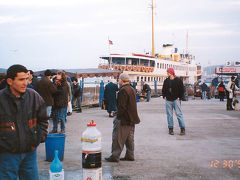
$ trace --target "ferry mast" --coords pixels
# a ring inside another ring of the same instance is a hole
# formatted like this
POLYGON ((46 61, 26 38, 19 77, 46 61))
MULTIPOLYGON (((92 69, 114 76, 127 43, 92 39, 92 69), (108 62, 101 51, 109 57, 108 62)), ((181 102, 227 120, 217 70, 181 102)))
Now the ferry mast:
POLYGON ((154 43, 154 24, 153 11, 153 0, 152 1, 152 7, 151 5, 152 11, 152 56, 156 57, 155 56, 155 52, 154 43))

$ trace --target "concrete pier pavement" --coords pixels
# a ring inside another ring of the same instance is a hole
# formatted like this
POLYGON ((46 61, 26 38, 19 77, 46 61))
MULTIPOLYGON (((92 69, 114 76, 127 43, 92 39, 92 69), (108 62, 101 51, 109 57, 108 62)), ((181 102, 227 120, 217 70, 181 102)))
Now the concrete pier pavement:
MULTIPOLYGON (((186 136, 179 136, 180 131, 176 117, 174 115, 174 129, 175 135, 171 136, 168 132, 165 108, 165 101, 161 98, 152 98, 150 102, 138 102, 138 110, 141 121, 140 125, 136 125, 135 134, 135 161, 129 162, 110 163, 103 160, 111 154, 112 126, 113 119, 108 117, 107 112, 98 108, 83 109, 83 113, 75 113, 71 116, 67 117, 66 132, 66 140, 63 166, 66 174, 65 179, 81 179, 81 172, 82 166, 81 155, 81 134, 86 128, 87 123, 93 120, 96 122, 98 130, 102 133, 102 151, 103 179, 146 180, 240 180, 240 111, 226 111, 226 102, 221 102, 215 99, 210 100, 192 99, 182 102, 182 106, 186 128, 186 136)), ((38 166, 40 174, 40 180, 47 179, 50 163, 46 161, 45 150, 45 145, 41 144, 38 149, 38 166)), ((125 152, 125 148, 121 156, 123 157, 125 152)))

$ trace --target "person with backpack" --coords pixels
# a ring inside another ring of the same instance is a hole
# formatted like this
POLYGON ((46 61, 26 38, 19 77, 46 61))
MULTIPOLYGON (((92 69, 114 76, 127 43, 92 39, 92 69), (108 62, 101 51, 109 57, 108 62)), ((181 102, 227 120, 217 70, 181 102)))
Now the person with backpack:
POLYGON ((225 91, 225 87, 224 82, 222 79, 220 83, 218 86, 218 92, 220 101, 224 101, 225 91))

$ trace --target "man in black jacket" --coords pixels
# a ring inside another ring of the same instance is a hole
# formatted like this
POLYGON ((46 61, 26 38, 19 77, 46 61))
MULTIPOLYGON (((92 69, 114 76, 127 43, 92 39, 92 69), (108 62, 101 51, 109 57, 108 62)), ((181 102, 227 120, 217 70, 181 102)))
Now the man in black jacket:
POLYGON ((32 89, 27 88, 28 78, 27 69, 21 65, 13 65, 7 69, 7 82, 8 86, 4 89, 0 91, 0 179, 38 180, 37 156, 36 151, 37 146, 46 139, 48 123, 48 118, 45 103, 41 96, 32 89))
POLYGON ((72 102, 75 109, 76 106, 77 110, 77 113, 81 113, 82 112, 81 103, 81 98, 82 90, 78 82, 78 80, 76 77, 73 81, 73 95, 72 102))
POLYGON ((181 109, 181 106, 180 101, 183 97, 184 92, 184 88, 182 80, 176 76, 173 68, 168 68, 167 71, 168 77, 164 82, 162 91, 163 97, 166 101, 166 110, 168 123, 169 133, 170 135, 174 135, 173 129, 174 125, 173 120, 173 110, 174 108, 178 121, 179 125, 181 129, 180 135, 185 135, 185 126, 183 116, 181 109))
POLYGON ((147 83, 143 82, 142 81, 143 91, 144 92, 147 94, 147 102, 149 102, 151 98, 151 89, 149 85, 147 83))

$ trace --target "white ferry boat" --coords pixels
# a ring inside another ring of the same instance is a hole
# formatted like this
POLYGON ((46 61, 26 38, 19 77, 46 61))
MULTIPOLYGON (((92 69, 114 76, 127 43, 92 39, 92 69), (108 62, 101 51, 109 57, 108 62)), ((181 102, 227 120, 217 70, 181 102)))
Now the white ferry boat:
POLYGON ((110 54, 109 56, 104 56, 100 57, 102 62, 99 64, 98 68, 120 71, 129 74, 131 82, 146 81, 157 81, 161 83, 164 81, 167 76, 166 70, 170 67, 174 68, 175 72, 178 77, 182 78, 185 84, 193 84, 197 81, 197 77, 202 73, 197 70, 197 66, 195 61, 195 57, 190 54, 178 54, 176 48, 173 48, 173 45, 167 44, 163 46, 164 52, 174 52, 170 54, 168 53, 164 53, 160 55, 156 55, 156 57, 148 55, 142 54, 137 54, 133 53, 132 55, 114 54, 110 54))
MULTIPOLYGON (((117 54, 112 54, 105 56, 100 57, 100 63, 98 66, 98 68, 124 72, 124 73, 128 73, 132 82, 146 81, 150 82, 157 81, 161 86, 167 75, 166 69, 170 67, 174 68, 175 74, 183 80, 184 84, 194 84, 197 80, 201 73, 201 69, 196 64, 195 60, 195 56, 188 53, 187 42, 186 47, 185 53, 178 53, 178 49, 172 44, 163 44, 160 54, 155 54, 154 44, 154 40, 153 7, 153 0, 152 1, 152 55, 144 54, 140 54, 132 53, 131 55, 117 54)), ((188 40, 188 34, 187 37, 188 40)))

